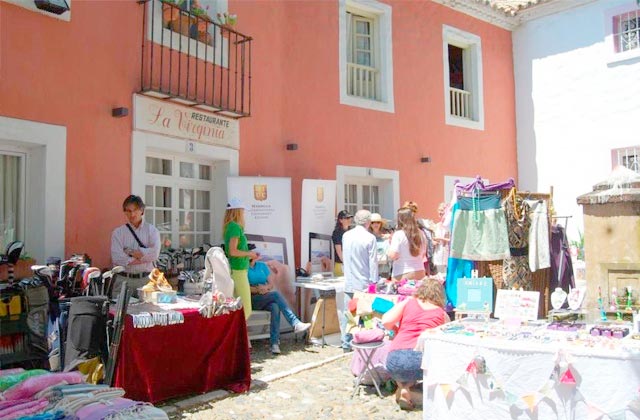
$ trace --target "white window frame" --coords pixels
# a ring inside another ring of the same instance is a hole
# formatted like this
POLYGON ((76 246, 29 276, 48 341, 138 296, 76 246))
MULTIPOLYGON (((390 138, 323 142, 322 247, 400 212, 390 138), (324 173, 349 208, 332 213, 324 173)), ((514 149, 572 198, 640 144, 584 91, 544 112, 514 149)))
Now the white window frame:
POLYGON ((212 232, 211 239, 212 243, 221 243, 221 229, 227 198, 227 176, 238 176, 239 166, 239 151, 234 149, 195 142, 190 140, 177 138, 144 131, 134 130, 132 136, 132 146, 131 187, 132 193, 144 197, 145 191, 146 174, 145 169, 146 156, 157 153, 164 155, 176 155, 185 156, 191 159, 201 159, 208 162, 213 162, 211 176, 214 183, 214 190, 212 196, 212 206, 211 211, 213 215, 211 224, 212 232))
POLYGON ((0 148, 15 147, 26 153, 24 236, 25 250, 39 262, 44 262, 47 256, 65 256, 66 166, 66 146, 67 136, 66 127, 0 116, 0 148))
POLYGON ((393 61, 392 38, 392 10, 391 6, 375 0, 338 0, 339 10, 339 69, 340 103, 346 105, 391 113, 395 113, 393 85, 393 61), (349 95, 347 89, 347 45, 349 41, 347 29, 347 20, 351 18, 348 12, 374 19, 374 34, 376 38, 374 42, 376 65, 380 73, 380 85, 379 100, 367 99, 349 95))
POLYGON ((606 10, 604 14, 605 34, 606 61, 610 65, 633 59, 636 59, 640 57, 640 48, 622 52, 616 52, 615 33, 614 22, 617 17, 626 13, 637 11, 640 18, 640 5, 632 3, 622 6, 606 10))
MULTIPOLYGON (((180 211, 185 211, 179 208, 179 189, 205 190, 210 192, 210 206, 208 210, 202 210, 194 207, 192 211, 194 215, 194 226, 193 233, 188 233, 195 235, 205 233, 196 229, 196 222, 195 215, 200 212, 210 212, 209 223, 210 228, 208 232, 210 237, 209 241, 211 244, 215 237, 220 235, 219 228, 214 223, 213 217, 214 213, 215 181, 211 176, 211 180, 202 180, 198 178, 186 178, 180 176, 180 162, 209 165, 213 172, 215 162, 202 159, 197 156, 189 156, 185 154, 172 154, 155 151, 149 151, 145 158, 150 157, 171 160, 172 171, 172 175, 165 175, 145 172, 145 186, 150 185, 171 188, 171 206, 169 209, 172 218, 170 236, 173 248, 182 247, 179 243, 179 237, 181 233, 179 226, 180 211)), ((152 210, 157 210, 155 202, 149 203, 145 201, 146 205, 152 210)), ((200 246, 200 243, 194 243, 193 246, 200 246)), ((155 214, 152 222, 156 223, 155 214)), ((166 233, 166 231, 162 231, 161 234, 166 233)), ((146 194, 141 197, 146 198, 146 194)))
MULTIPOLYGON (((163 27, 163 20, 161 2, 156 0, 148 1, 147 8, 148 17, 153 15, 153 19, 147 17, 147 39, 151 40, 155 43, 176 50, 194 57, 197 55, 198 59, 205 60, 205 50, 206 52, 206 61, 228 69, 229 41, 227 38, 223 37, 220 30, 215 34, 217 41, 223 41, 216 43, 215 49, 210 45, 163 27), (221 47, 225 53, 221 55, 221 47), (155 3, 155 7, 151 6, 155 3)), ((227 9, 227 0, 220 0, 218 12, 225 12, 227 9)))
POLYGON ((616 148, 611 150, 612 160, 612 170, 618 165, 622 165, 629 169, 634 171, 640 174, 640 146, 628 146, 630 147, 616 148), (632 167, 624 164, 623 160, 626 159, 628 160, 630 156, 635 156, 636 160, 632 167))
POLYGON ((480 37, 470 33, 447 25, 443 25, 443 56, 445 116, 445 124, 450 125, 479 130, 484 130, 484 108, 483 85, 482 46, 480 37), (471 92, 472 113, 473 119, 462 118, 451 114, 449 63, 448 47, 450 44, 463 49, 464 71, 464 79, 465 89, 471 92))
MULTIPOLYGON (((16 236, 13 240, 22 240, 25 232, 25 204, 27 192, 26 184, 27 150, 19 147, 8 145, 2 145, 0 142, 0 155, 18 157, 21 163, 20 165, 19 184, 21 188, 18 204, 17 213, 16 236)), ((4 247, 0 248, 0 252, 4 252, 4 247)), ((0 242, 0 246, 7 245, 0 242)))
MULTIPOLYGON (((394 170, 338 165, 336 168, 336 201, 340 207, 345 201, 345 184, 356 184, 360 186, 358 198, 361 202, 361 195, 362 185, 379 185, 380 214, 385 218, 390 219, 395 219, 395 213, 399 205, 400 198, 399 185, 399 171, 394 170)), ((337 209, 342 211, 342 208, 337 209)))
POLYGON ((67 5, 69 6, 69 10, 59 15, 43 10, 37 8, 33 0, 1 0, 7 3, 13 4, 31 11, 39 13, 55 19, 70 22, 71 18, 72 0, 66 0, 67 5))

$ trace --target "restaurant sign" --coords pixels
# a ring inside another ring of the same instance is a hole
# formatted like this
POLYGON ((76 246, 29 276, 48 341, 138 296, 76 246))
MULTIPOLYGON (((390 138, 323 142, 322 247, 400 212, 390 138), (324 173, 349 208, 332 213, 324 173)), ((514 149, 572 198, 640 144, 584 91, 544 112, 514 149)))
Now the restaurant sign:
POLYGON ((206 144, 226 147, 239 150, 239 121, 227 118, 211 113, 205 112, 195 108, 180 105, 167 101, 162 101, 139 95, 134 95, 134 129, 152 132, 164 135, 186 139, 206 144))

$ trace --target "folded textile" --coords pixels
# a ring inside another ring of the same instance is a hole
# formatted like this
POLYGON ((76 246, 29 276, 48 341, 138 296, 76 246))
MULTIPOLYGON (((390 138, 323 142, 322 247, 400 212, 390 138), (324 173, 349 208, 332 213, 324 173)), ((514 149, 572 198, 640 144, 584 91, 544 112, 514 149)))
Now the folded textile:
POLYGON ((52 373, 31 377, 16 385, 15 385, 8 389, 3 393, 3 397, 7 400, 13 400, 25 398, 29 398, 41 391, 53 385, 64 383, 72 384, 83 382, 83 375, 78 372, 61 372, 59 373, 52 373))
POLYGON ((365 343, 378 342, 383 340, 385 335, 383 330, 376 328, 372 328, 374 329, 363 330, 353 333, 353 338, 352 342, 356 344, 361 344, 365 343))
MULTIPOLYGON (((124 398, 116 398, 109 401, 96 401, 81 408, 76 411, 76 414, 79 420, 101 420, 106 418, 111 415, 121 412, 140 404, 139 402, 124 398)), ((139 418, 135 416, 129 416, 128 419, 139 418)))
POLYGON ((0 378, 0 391, 4 391, 9 388, 27 379, 28 378, 40 375, 48 374, 49 372, 45 370, 39 369, 34 369, 4 376, 0 378))
POLYGON ((21 373, 25 371, 23 368, 11 368, 9 369, 4 369, 0 370, 0 377, 21 373))
POLYGON ((63 410, 58 410, 53 412, 48 412, 31 415, 21 417, 17 420, 76 420, 77 418, 72 415, 67 415, 63 410))
POLYGON ((17 399, 7 403, 14 403, 12 404, 5 404, 0 410, 0 420, 5 420, 16 419, 23 416, 39 412, 43 410, 47 407, 48 403, 46 399, 33 400, 29 399, 17 399))
POLYGON ((104 417, 104 420, 128 420, 133 418, 143 420, 168 420, 168 415, 164 411, 151 405, 143 404, 145 405, 138 405, 104 417))
POLYGON ((150 312, 152 313, 145 312, 131 315, 134 328, 148 328, 156 326, 164 326, 184 323, 184 315, 180 312, 171 311, 167 312, 150 312))

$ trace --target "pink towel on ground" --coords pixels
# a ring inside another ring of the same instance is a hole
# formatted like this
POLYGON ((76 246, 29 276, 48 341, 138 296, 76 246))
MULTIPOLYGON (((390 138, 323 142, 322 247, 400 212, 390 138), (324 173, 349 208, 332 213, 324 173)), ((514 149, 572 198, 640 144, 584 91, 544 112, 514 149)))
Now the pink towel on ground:
POLYGON ((3 397, 7 400, 14 400, 33 397, 32 396, 44 389, 54 385, 63 383, 68 384, 76 384, 84 382, 84 376, 79 372, 71 372, 65 373, 64 372, 41 375, 29 378, 22 382, 9 388, 3 393, 3 397))
POLYGON ((48 400, 44 399, 35 400, 21 399, 20 400, 6 401, 3 403, 15 403, 13 404, 3 404, 3 408, 0 409, 0 420, 7 420, 16 419, 27 415, 42 412, 48 405, 48 400))

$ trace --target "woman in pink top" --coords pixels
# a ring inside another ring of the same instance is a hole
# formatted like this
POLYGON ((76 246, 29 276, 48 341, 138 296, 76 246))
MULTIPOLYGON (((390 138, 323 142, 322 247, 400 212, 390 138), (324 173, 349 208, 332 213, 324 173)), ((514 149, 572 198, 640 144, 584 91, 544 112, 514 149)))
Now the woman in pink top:
POLYGON ((393 261, 393 265, 392 272, 393 276, 397 281, 403 278, 419 280, 425 276, 424 266, 426 255, 426 239, 425 235, 420 228, 415 218, 413 210, 407 207, 404 207, 398 210, 397 217, 397 228, 392 237, 390 246, 387 252, 388 257, 393 261))
POLYGON ((444 309, 444 293, 441 284, 436 280, 424 278, 413 297, 405 300, 396 305, 383 316, 382 321, 386 329, 394 329, 398 325, 397 333, 390 346, 386 367, 392 378, 396 381, 398 388, 396 395, 396 400, 402 409, 410 410, 414 407, 411 397, 410 389, 422 376, 421 364, 422 360, 422 352, 414 351, 419 336, 424 330, 436 327, 448 321, 448 317, 444 309))

